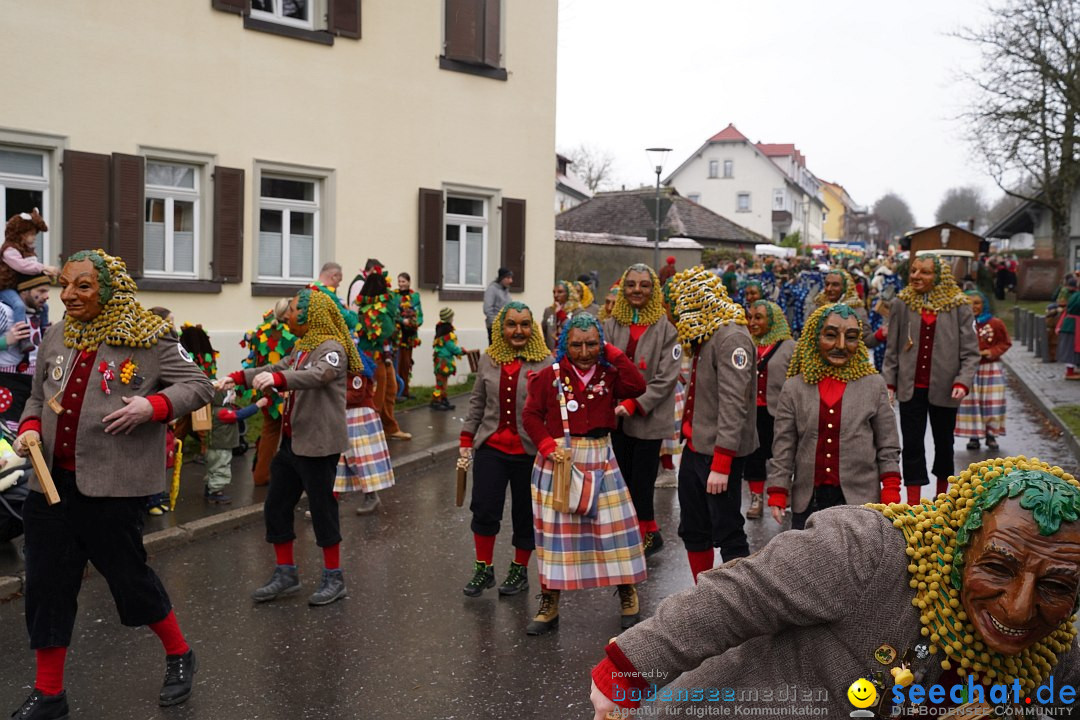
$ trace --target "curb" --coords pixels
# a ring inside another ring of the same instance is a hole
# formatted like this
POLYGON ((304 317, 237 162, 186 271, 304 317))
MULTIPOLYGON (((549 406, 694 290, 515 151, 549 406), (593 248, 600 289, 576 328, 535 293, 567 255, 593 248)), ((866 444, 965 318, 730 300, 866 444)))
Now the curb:
POLYGON ((1018 380, 1028 398, 1039 407, 1053 424, 1061 430, 1063 439, 1075 457, 1080 458, 1080 440, 1054 411, 1054 406, 1040 393, 1035 390, 1024 381, 1023 375, 1019 372, 1002 356, 1000 360, 1014 377, 1018 380))
MULTIPOLYGON (((173 527, 145 535, 143 539, 144 546, 148 554, 153 554, 199 541, 255 523, 262 517, 263 503, 258 503, 201 518, 173 527)), ((457 453, 458 440, 438 444, 427 449, 406 454, 394 463, 395 479, 407 477, 426 470, 449 456, 457 453)), ((23 592, 24 572, 11 576, 0 576, 0 603, 15 599, 23 592)))

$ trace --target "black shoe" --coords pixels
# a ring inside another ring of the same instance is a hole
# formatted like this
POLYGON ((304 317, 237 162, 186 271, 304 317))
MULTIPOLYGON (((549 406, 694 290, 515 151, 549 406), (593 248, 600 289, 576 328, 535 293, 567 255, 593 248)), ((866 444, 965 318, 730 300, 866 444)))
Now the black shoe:
POLYGON ((664 544, 663 538, 658 530, 653 532, 646 532, 643 544, 645 557, 649 557, 655 554, 661 550, 664 544))
POLYGON ((204 497, 207 502, 214 504, 226 505, 232 503, 232 498, 221 490, 212 491, 206 490, 204 493, 204 497))
POLYGON ((193 650, 189 649, 187 653, 180 655, 167 655, 165 679, 159 697, 159 706, 170 706, 182 703, 192 695, 194 674, 197 669, 197 663, 193 650))
POLYGON ((502 585, 498 589, 498 593, 503 596, 512 596, 524 591, 528 590, 529 586, 527 572, 527 566, 511 562, 508 574, 502 585))
POLYGON ((345 597, 347 593, 342 570, 328 570, 324 569, 319 589, 309 597, 309 606, 321 606, 330 604, 345 597))
POLYGON ((999 450, 999 445, 995 437, 991 435, 987 435, 985 441, 987 448, 991 450, 999 450))
POLYGON ((970 451, 975 451, 980 449, 980 443, 978 439, 973 438, 968 441, 966 445, 966 449, 970 451))
POLYGON ((441 403, 437 402, 431 402, 429 406, 430 410, 440 411, 444 411, 450 409, 446 407, 441 403))
POLYGON ((281 596, 293 594, 299 590, 301 585, 296 566, 277 565, 271 578, 266 584, 253 592, 252 597, 255 602, 265 602, 273 600, 281 596))
POLYGON ((477 597, 486 589, 494 587, 495 583, 494 568, 481 561, 476 561, 474 567, 474 572, 473 576, 463 589, 463 593, 467 596, 472 597, 477 597))
POLYGON ((69 716, 69 710, 65 690, 57 695, 46 695, 39 690, 35 688, 20 708, 10 716, 18 720, 66 720, 69 716))

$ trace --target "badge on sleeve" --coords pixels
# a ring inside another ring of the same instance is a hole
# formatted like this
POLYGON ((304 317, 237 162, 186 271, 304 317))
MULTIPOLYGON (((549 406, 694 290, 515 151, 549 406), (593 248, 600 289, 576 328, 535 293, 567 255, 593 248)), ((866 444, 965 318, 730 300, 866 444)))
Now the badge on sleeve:
POLYGON ((357 375, 353 377, 352 382, 352 388, 355 390, 360 390, 362 386, 362 381, 361 377, 357 375))
POLYGON ((672 352, 672 356, 674 361, 680 361, 682 356, 682 347, 680 343, 676 343, 673 347, 672 352))
POLYGON ((325 357, 327 363, 334 367, 338 367, 340 360, 340 354, 336 351, 330 351, 325 357))
POLYGON ((177 345, 179 354, 181 358, 185 361, 190 363, 193 362, 193 357, 184 346, 178 343, 177 345))
POLYGON ((736 369, 741 370, 747 367, 749 360, 748 354, 744 348, 739 347, 734 350, 731 356, 731 363, 736 369))
POLYGON ((51 375, 53 380, 58 382, 62 379, 63 375, 63 368, 60 366, 54 366, 51 375))

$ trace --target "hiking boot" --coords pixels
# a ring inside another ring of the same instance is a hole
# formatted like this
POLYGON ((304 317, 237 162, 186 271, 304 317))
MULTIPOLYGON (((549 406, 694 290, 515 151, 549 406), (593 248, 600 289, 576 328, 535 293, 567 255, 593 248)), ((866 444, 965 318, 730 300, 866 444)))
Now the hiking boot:
POLYGON ((396 440, 411 440, 413 436, 411 435, 413 434, 400 430, 396 432, 389 435, 389 439, 396 440))
POLYGON ((463 593, 467 596, 472 597, 476 597, 482 594, 483 590, 494 587, 495 583, 494 568, 481 561, 476 561, 474 565, 474 573, 471 579, 463 589, 463 593))
POLYGON ((527 566, 519 564, 511 561, 509 571, 505 580, 498 589, 498 593, 502 596, 511 596, 527 590, 529 586, 527 572, 527 566))
POLYGON ((211 491, 207 489, 204 493, 204 499, 211 504, 227 505, 232 503, 232 498, 223 491, 219 490, 211 491))
POLYGON ((273 600, 281 596, 293 594, 299 590, 301 585, 298 575, 298 571, 296 565, 277 565, 270 580, 263 586, 253 592, 252 597, 255 602, 265 602, 273 600))
POLYGON ((318 590, 310 596, 308 601, 310 606, 321 606, 330 604, 342 598, 346 597, 347 593, 341 569, 331 570, 323 569, 322 579, 318 590))
POLYGON ((646 532, 643 541, 643 548, 645 557, 649 557, 655 554, 661 550, 664 544, 663 539, 659 531, 653 531, 651 532, 646 532))
POLYGON ((991 450, 999 450, 999 445, 996 439, 993 435, 987 434, 985 439, 986 447, 991 450))
POLYGON ((381 503, 380 499, 376 491, 369 493, 365 493, 360 504, 356 509, 356 515, 360 516, 372 514, 377 510, 381 503))
POLYGON ((978 439, 973 438, 968 441, 966 445, 966 449, 970 451, 975 451, 980 449, 980 443, 978 439))
POLYGON ((621 608, 621 625, 622 629, 628 629, 634 625, 639 621, 640 611, 639 603, 635 585, 631 584, 622 584, 617 587, 617 594, 619 597, 621 608))
POLYGON ((193 676, 197 669, 197 664, 193 650, 189 649, 187 653, 180 655, 167 655, 165 679, 159 695, 159 706, 170 706, 182 703, 188 699, 193 692, 193 676))
POLYGON ((10 716, 18 720, 66 720, 69 716, 69 710, 65 690, 57 695, 47 695, 35 688, 19 709, 10 716))
POLYGON ((745 515, 746 519, 759 519, 762 517, 764 504, 763 498, 763 494, 759 493, 752 493, 750 506, 745 515))
POLYGON ((531 636, 541 635, 558 628, 558 611, 560 590, 547 590, 537 596, 540 600, 540 605, 537 613, 533 620, 527 625, 526 633, 531 636))

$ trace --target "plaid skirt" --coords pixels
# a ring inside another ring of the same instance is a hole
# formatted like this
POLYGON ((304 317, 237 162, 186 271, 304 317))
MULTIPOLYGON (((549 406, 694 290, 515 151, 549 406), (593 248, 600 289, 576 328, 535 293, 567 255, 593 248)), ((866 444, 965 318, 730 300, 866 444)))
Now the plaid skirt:
POLYGON ((675 394, 674 430, 673 435, 663 440, 660 451, 661 455, 669 455, 673 456, 681 454, 682 450, 681 428, 686 397, 684 385, 677 381, 675 394))
POLYGON ((972 391, 963 400, 958 410, 955 432, 958 437, 981 438, 988 434, 997 436, 1006 434, 1005 427, 1006 406, 1005 391, 1005 379, 1001 362, 995 361, 988 363, 980 364, 976 374, 972 391))
POLYGON ((538 454, 534 463, 531 481, 536 551, 540 581, 551 590, 572 590, 641 582, 647 576, 639 525, 632 501, 616 461, 609 438, 572 438, 573 462, 584 470, 605 470, 600 486, 596 518, 557 512, 551 505, 553 465, 538 454))
POLYGON ((390 488, 394 485, 394 473, 380 417, 376 410, 366 407, 346 409, 346 422, 349 445, 339 460, 334 488, 335 493, 361 491, 368 493, 390 488))

